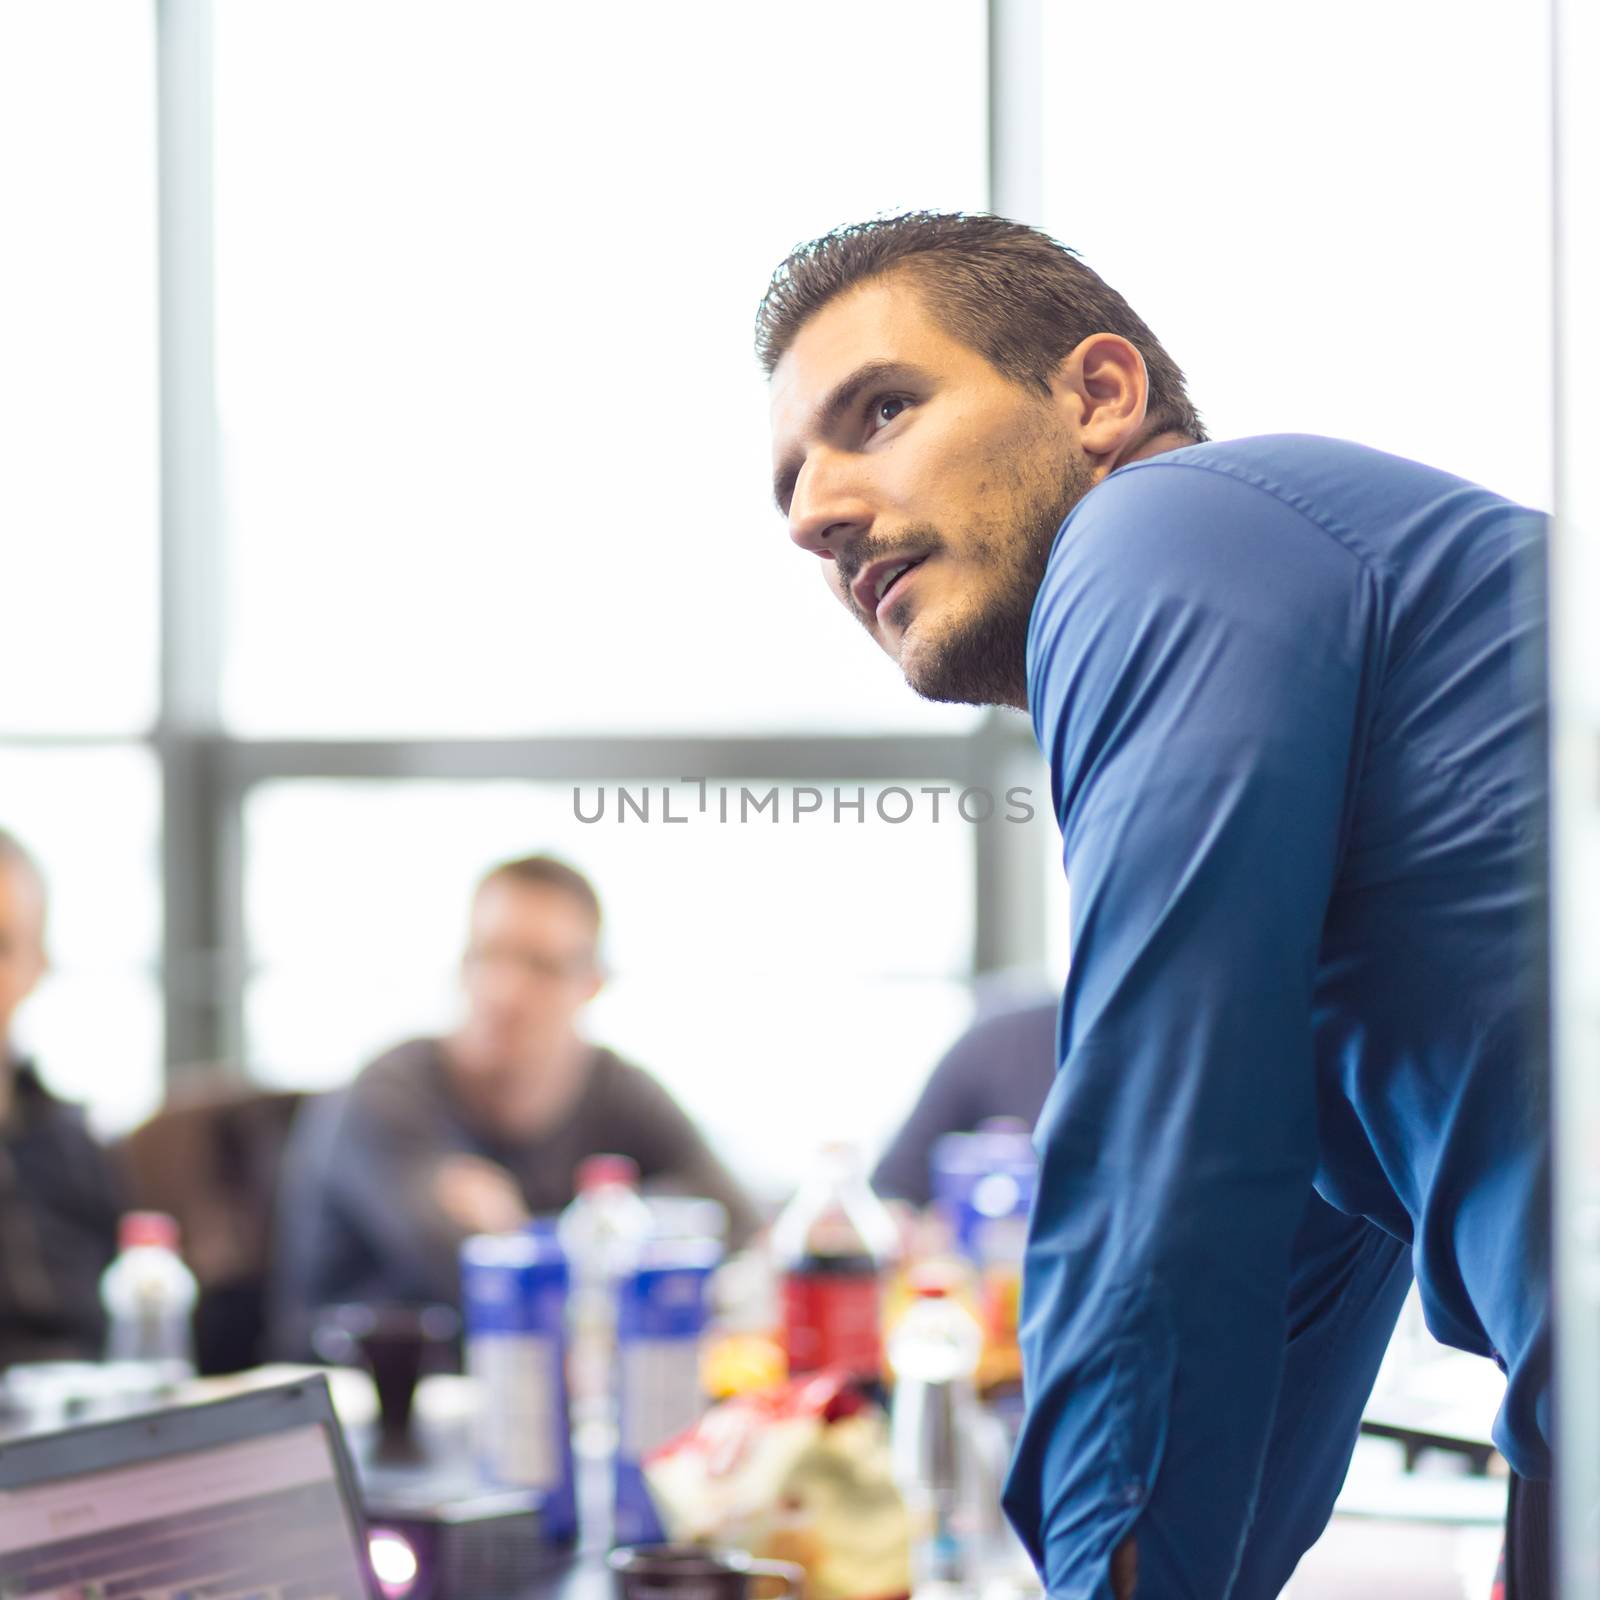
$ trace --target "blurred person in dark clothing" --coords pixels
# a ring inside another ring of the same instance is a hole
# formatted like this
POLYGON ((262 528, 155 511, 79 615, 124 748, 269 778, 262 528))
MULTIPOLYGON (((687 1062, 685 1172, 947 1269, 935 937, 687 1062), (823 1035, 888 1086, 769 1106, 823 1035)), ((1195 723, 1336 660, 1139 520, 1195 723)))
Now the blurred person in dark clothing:
POLYGON ((1053 997, 1025 1004, 1013 1004, 980 1016, 950 1047, 930 1074, 913 1109, 876 1165, 871 1182, 881 1196, 925 1206, 932 1200, 930 1161, 934 1144, 947 1133, 975 1131, 984 1120, 1005 1117, 1020 1119, 1031 1128, 1040 1113, 1054 1078, 1056 1029, 1059 1001, 1053 997))
POLYGON ((97 1359, 103 1354, 105 1323, 98 1291, 99 1277, 115 1252, 119 1204, 109 1160, 87 1130, 80 1110, 55 1098, 43 1086, 32 1063, 15 1052, 10 1039, 14 1016, 48 969, 45 941, 47 901, 44 879, 32 857, 10 833, 0 829, 0 1366, 36 1360, 97 1359))
POLYGON ((742 1242, 758 1221, 750 1202, 681 1108, 651 1075, 579 1033, 578 1015, 601 987, 599 902, 586 878, 561 862, 536 855, 494 867, 476 888, 462 973, 467 1014, 452 1035, 404 1042, 369 1064, 346 1090, 305 1107, 293 1133, 279 1188, 275 1337, 283 1354, 305 1353, 317 1309, 340 1301, 457 1303, 459 1246, 468 1235, 511 1230, 573 1199, 577 1166, 592 1154, 617 1153, 636 1161, 645 1188, 713 1198, 727 1208, 732 1242, 742 1242))

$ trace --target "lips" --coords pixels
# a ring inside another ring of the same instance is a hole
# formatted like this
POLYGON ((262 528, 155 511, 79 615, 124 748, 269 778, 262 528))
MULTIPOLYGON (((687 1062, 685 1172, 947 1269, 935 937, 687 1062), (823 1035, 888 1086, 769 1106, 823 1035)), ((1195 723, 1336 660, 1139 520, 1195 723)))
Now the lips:
POLYGON ((859 574, 851 585, 851 593, 861 611, 867 616, 874 617, 880 613, 885 603, 896 594, 907 576, 923 563, 927 556, 901 555, 872 563, 859 574))
POLYGON ((887 593, 916 563, 908 561, 878 577, 875 586, 875 597, 879 606, 887 593))

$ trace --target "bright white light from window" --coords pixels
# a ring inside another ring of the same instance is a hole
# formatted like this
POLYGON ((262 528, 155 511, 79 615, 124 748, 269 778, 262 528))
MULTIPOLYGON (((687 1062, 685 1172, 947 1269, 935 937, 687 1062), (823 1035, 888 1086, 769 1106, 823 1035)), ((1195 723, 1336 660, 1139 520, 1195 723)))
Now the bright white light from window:
POLYGON ((116 0, 56 0, 0 7, 0 225, 6 244, 0 317, 0 431, 6 464, 0 475, 0 551, 4 552, 5 617, 0 629, 0 732, 135 733, 150 723, 155 705, 158 618, 154 24, 155 8, 116 0))
POLYGON ((283 0, 216 9, 219 386, 225 436, 232 601, 226 713, 246 733, 472 733, 967 726, 971 712, 919 702, 823 586, 818 562, 792 548, 771 503, 765 388, 750 347, 755 306, 777 263, 798 240, 886 209, 982 206, 985 193, 985 8, 971 0, 920 0, 916 8, 814 0, 803 12, 730 0, 684 6, 283 0))
POLYGON ((1124 295, 1180 365, 1213 438, 1299 430, 1342 436, 1438 465, 1530 504, 1551 505, 1549 49, 1546 8, 1486 0, 1348 0, 1337 6, 1284 5, 1280 0, 1150 0, 1137 6, 1046 6, 1046 224, 1124 295), (1116 127, 1116 159, 1105 159, 1090 134, 1116 127), (1138 61, 1136 80, 1098 69, 1111 61, 1138 61))
MULTIPOLYGON (((255 974, 246 997, 251 1066, 263 1081, 325 1087, 346 1081, 365 1060, 410 1034, 442 1032, 456 1020, 455 975, 473 881, 497 859, 549 848, 591 874, 605 908, 611 981, 585 1016, 587 1032, 657 1074, 757 1188, 777 1191, 799 1174, 822 1138, 847 1135, 875 1145, 890 1135, 934 1062, 968 1020, 974 826, 923 810, 903 825, 876 823, 870 786, 865 821, 721 824, 712 817, 682 826, 576 822, 570 785, 284 782, 256 790, 246 808, 248 938, 255 974)), ((674 814, 690 814, 694 790, 675 789, 674 814)))
POLYGON ((127 1129, 155 1108, 161 1097, 162 1028, 156 975, 160 944, 159 791, 154 759, 144 749, 121 747, 46 750, 0 747, 0 823, 16 834, 42 865, 49 893, 48 946, 53 965, 37 993, 17 1015, 18 1045, 37 1060, 43 1078, 56 1093, 86 1103, 97 1129, 106 1133, 127 1129))

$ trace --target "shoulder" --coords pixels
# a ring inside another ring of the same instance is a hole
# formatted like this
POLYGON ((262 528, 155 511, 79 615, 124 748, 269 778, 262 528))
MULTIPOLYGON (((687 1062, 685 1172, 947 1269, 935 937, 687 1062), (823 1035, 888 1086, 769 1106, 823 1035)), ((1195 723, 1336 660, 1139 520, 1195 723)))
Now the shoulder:
POLYGON ((1119 468, 1082 498, 1057 531, 1045 584, 1081 566, 1101 563, 1142 580, 1178 579, 1191 569, 1212 572, 1260 560, 1263 534, 1271 541, 1266 547, 1282 561, 1327 559, 1343 568, 1366 555, 1353 502, 1333 487, 1375 470, 1375 463, 1396 460, 1354 444, 1306 435, 1281 435, 1184 447, 1119 468))
POLYGON ((656 1105, 670 1101, 671 1097, 655 1075, 636 1063, 605 1046, 594 1046, 590 1069, 590 1081, 592 1092, 610 1104, 641 1104, 656 1105))
POLYGON ((1053 998, 983 1014, 949 1047, 929 1081, 930 1090, 943 1100, 975 1100, 985 1108, 981 1114, 1015 1114, 1032 1120, 1053 1076, 1056 1063, 1055 1044, 1058 1001, 1053 998))
POLYGON ((974 1063, 987 1062, 996 1052, 1005 1053, 1039 1038, 1053 1039, 1059 1000, 1051 997, 1021 1004, 1013 1003, 981 1013, 950 1047, 946 1059, 973 1059, 974 1063))
POLYGON ((409 1039, 380 1054, 361 1069, 340 1098, 348 1106, 359 1110, 377 1112, 391 1108, 441 1105, 446 1098, 442 1041, 435 1037, 409 1039))
POLYGON ((1233 444, 1189 446, 1118 469, 1082 498, 1059 528, 1031 614, 1027 640, 1028 677, 1034 684, 1096 647, 1107 660, 1117 660, 1135 639, 1147 644, 1180 639, 1194 622, 1265 629, 1286 639, 1301 618, 1325 608, 1331 595, 1348 596, 1362 581, 1368 562, 1358 531, 1294 483, 1310 481, 1313 460, 1327 472, 1330 453, 1352 470, 1361 448, 1304 436, 1275 436, 1233 444))
POLYGON ((14 1096, 19 1106, 24 1108, 29 1122, 40 1127, 48 1127, 59 1136, 86 1143, 95 1143, 89 1130, 86 1113, 79 1103, 57 1096, 45 1084, 32 1063, 25 1063, 15 1069, 14 1096))
POLYGON ((1406 530, 1436 530, 1493 511, 1539 517, 1470 481, 1430 465, 1350 441, 1305 434, 1278 434, 1204 443, 1167 452, 1119 468, 1083 497, 1058 530, 1046 580, 1073 561, 1092 558, 1108 534, 1115 539, 1120 563, 1137 570, 1141 556, 1159 551, 1162 571, 1181 570, 1186 556, 1195 567, 1259 562, 1263 553, 1279 561, 1324 559, 1338 569, 1357 564, 1384 576, 1407 558, 1406 530), (1258 535, 1271 529, 1274 541, 1263 548, 1258 535))

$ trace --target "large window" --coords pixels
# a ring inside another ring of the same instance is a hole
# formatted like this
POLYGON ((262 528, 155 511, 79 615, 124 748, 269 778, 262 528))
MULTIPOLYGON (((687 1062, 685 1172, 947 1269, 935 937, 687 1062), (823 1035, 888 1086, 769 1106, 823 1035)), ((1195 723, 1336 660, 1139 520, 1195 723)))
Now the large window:
POLYGON ((154 57, 153 8, 112 0, 0 7, 0 228, 7 242, 0 304, 0 572, 0 826, 14 832, 37 856, 49 882, 51 974, 17 1020, 18 1046, 36 1057, 46 1081, 60 1093, 86 1101, 102 1130, 125 1126, 156 1105, 161 1091, 159 795, 155 764, 145 751, 124 741, 149 729, 157 702, 158 576, 154 57))
POLYGON ((218 9, 216 51, 219 364, 230 572, 225 714, 240 733, 286 736, 965 728, 973 713, 916 702, 787 541, 770 501, 764 387, 750 348, 754 308, 771 270, 796 240, 875 212, 920 206, 981 207, 986 197, 984 6, 974 0, 923 0, 912 16, 900 7, 826 0, 797 11, 733 1, 697 6, 282 0, 218 9))
POLYGON ((657 790, 702 766, 679 752, 684 738, 721 741, 712 769, 769 788, 773 740, 789 739, 780 782, 856 782, 873 734, 964 740, 980 714, 917 701, 791 545, 771 504, 763 380, 750 347, 755 307, 772 269, 795 242, 847 220, 916 207, 981 208, 988 194, 986 8, 979 0, 936 0, 916 10, 825 0, 804 15, 732 1, 694 8, 291 0, 215 11, 216 358, 226 564, 220 715, 231 741, 294 752, 251 761, 241 838, 247 973, 238 1036, 251 1071, 265 1080, 331 1087, 398 1036, 450 1025, 466 900, 474 877, 495 858, 551 846, 592 873, 608 908, 613 979, 589 1015, 593 1033, 658 1072, 748 1175, 777 1190, 825 1132, 883 1138, 967 1012, 975 954, 977 847, 969 824, 634 827, 577 823, 568 782, 541 781, 547 735, 592 740, 605 771, 657 790), (527 767, 489 755, 497 781, 442 781, 454 750, 525 739, 527 767), (374 750, 382 739, 410 741, 403 782, 374 750))
POLYGON ((122 745, 60 750, 0 748, 0 819, 37 857, 47 880, 50 902, 46 945, 52 968, 18 1018, 18 1046, 37 1061, 45 1081, 58 1093, 87 1103, 101 1132, 129 1127, 156 1106, 162 1094, 162 1032, 157 967, 159 947, 159 801, 155 765, 146 752, 122 745))
POLYGON ((973 932, 972 876, 976 829, 1010 827, 1003 814, 969 825, 955 811, 958 781, 935 813, 921 779, 899 786, 839 784, 843 799, 862 803, 834 818, 831 781, 813 786, 829 799, 820 811, 791 785, 728 783, 686 787, 637 783, 577 785, 306 782, 263 784, 247 805, 249 938, 253 967, 246 1013, 255 1075, 306 1086, 342 1083, 363 1059, 412 1033, 441 1031, 455 1021, 455 979, 471 882, 496 859, 540 848, 557 851, 591 874, 606 910, 609 984, 588 1012, 588 1032, 661 1075, 748 1178, 770 1193, 793 1181, 821 1137, 886 1138, 931 1064, 966 1019, 973 932))
POLYGON ((142 733, 155 713, 157 655, 157 514, 155 170, 151 8, 110 0, 0 7, 0 228, 8 241, 0 306, 0 430, 6 464, 0 475, 0 547, 5 553, 3 622, 0 626, 0 737, 24 733, 104 735, 142 733))
POLYGON ((993 851, 964 823, 627 832, 580 825, 539 741, 564 737, 653 787, 697 768, 770 784, 890 782, 876 739, 928 740, 915 771, 964 770, 978 713, 919 702, 826 592, 770 507, 763 383, 750 348, 754 308, 771 269, 793 243, 840 222, 913 207, 981 207, 988 197, 986 7, 981 0, 928 0, 910 27, 901 8, 825 0, 805 18, 741 4, 554 8, 506 0, 283 0, 270 6, 65 1, 0 11, 0 133, 34 158, 5 164, 0 197, 18 253, 0 314, 0 422, 11 445, 0 505, 12 586, 0 635, 0 819, 38 850, 54 891, 53 975, 24 1018, 23 1041, 109 1132, 153 1110, 171 1071, 219 1062, 272 1081, 329 1087, 398 1035, 449 1026, 464 905, 473 877, 494 857, 553 845, 594 873, 611 913, 613 980, 590 1014, 594 1033, 658 1071, 737 1161, 775 1187, 823 1132, 883 1137, 968 1009, 973 969, 1015 955, 976 886, 993 851), (164 596, 159 530, 163 486, 171 519, 164 596), (775 1085, 808 1086, 775 1121, 775 1085))
POLYGON ((1299 430, 1347 437, 1455 471, 1529 504, 1551 505, 1549 49, 1544 8, 1486 0, 1354 0, 1332 7, 1235 0, 1220 8, 1156 0, 1136 7, 1045 7, 1047 83, 1067 90, 1046 95, 1045 223, 1127 297, 1182 368, 1213 438, 1299 430), (1108 69, 1113 62, 1138 63, 1135 75, 1108 69))

